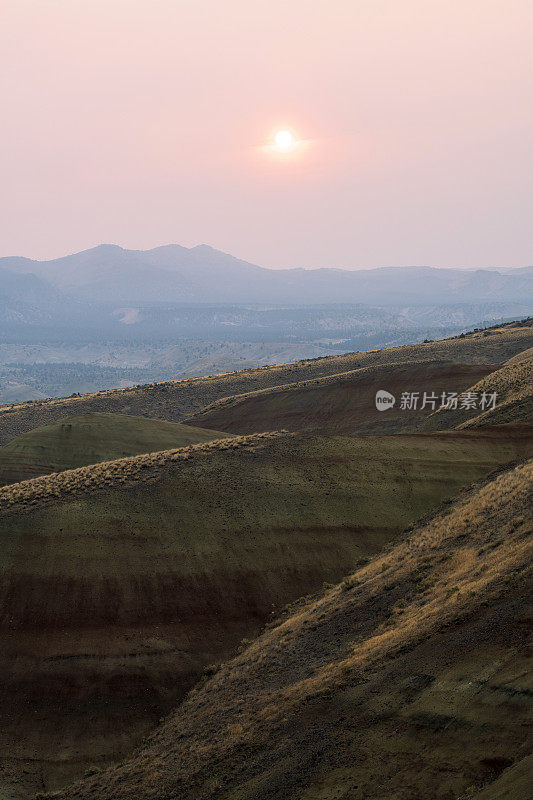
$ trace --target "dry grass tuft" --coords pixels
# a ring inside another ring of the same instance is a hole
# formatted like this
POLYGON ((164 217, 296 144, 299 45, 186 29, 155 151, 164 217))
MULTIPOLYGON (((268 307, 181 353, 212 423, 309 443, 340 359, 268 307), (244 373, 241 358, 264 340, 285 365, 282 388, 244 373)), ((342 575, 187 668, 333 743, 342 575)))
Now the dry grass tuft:
POLYGON ((174 467, 177 463, 191 459, 208 457, 213 451, 238 450, 240 449, 251 450, 264 444, 270 440, 285 436, 294 436, 286 431, 280 430, 244 436, 233 436, 227 439, 218 439, 185 447, 128 457, 57 473, 53 473, 6 486, 0 488, 0 514, 8 510, 21 510, 65 497, 108 488, 118 485, 130 485, 141 480, 145 482, 156 478, 163 469, 174 467))

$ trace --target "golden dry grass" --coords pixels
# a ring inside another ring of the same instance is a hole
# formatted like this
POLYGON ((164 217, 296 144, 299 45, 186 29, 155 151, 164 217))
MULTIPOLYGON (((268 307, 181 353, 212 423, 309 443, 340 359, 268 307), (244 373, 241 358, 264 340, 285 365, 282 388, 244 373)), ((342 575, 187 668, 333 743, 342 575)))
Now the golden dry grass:
POLYGON ((475 392, 479 398, 484 393, 497 393, 497 402, 495 408, 491 408, 474 415, 472 412, 459 409, 453 411, 447 410, 439 410, 433 413, 421 427, 426 430, 457 428, 461 429, 489 425, 499 425, 521 421, 525 422, 533 419, 533 353, 529 350, 511 359, 499 369, 488 375, 469 387, 468 391, 475 392))

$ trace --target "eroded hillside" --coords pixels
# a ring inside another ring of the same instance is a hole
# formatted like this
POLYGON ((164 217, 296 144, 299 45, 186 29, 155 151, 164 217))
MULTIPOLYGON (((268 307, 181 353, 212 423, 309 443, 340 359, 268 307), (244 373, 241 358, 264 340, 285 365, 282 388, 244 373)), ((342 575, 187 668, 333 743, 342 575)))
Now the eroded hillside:
POLYGON ((531 440, 524 428, 390 437, 326 437, 277 433, 231 438, 153 454, 131 457, 37 478, 0 489, 0 525, 2 530, 0 616, 2 727, 0 749, 6 771, 4 783, 21 798, 40 785, 53 789, 96 765, 124 756, 181 698, 207 665, 231 655, 242 638, 251 638, 279 608, 345 575, 348 566, 372 555, 427 513, 496 467, 531 456, 531 440))
POLYGON ((389 552, 374 559, 317 600, 302 604, 259 637, 250 647, 201 684, 128 761, 53 795, 61 800, 117 800, 134 797, 140 800, 208 800, 272 800, 392 800, 525 797, 519 790, 529 786, 532 741, 527 723, 532 707, 528 671, 532 540, 531 495, 533 463, 504 473, 475 490, 419 528, 389 552))
POLYGON ((218 401, 186 421, 192 425, 216 427, 229 433, 247 434, 255 431, 283 427, 293 431, 304 430, 332 434, 394 433, 418 430, 422 423, 432 412, 432 405, 423 403, 424 393, 439 399, 443 393, 464 391, 480 378, 489 380, 495 366, 482 364, 468 364, 434 361, 418 361, 372 366, 330 376, 252 392, 218 401), (376 409, 375 394, 383 389, 395 396, 396 404, 385 411, 376 409), (417 394, 417 408, 404 409, 400 400, 404 394, 417 394))

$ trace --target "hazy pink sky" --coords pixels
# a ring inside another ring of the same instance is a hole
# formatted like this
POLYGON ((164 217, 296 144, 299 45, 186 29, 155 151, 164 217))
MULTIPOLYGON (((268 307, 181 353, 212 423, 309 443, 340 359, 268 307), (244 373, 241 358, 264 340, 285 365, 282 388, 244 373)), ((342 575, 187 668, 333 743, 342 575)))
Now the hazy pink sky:
POLYGON ((532 133, 533 113, 532 0, 195 0, 0 0, 0 254, 51 258, 107 241, 138 249, 174 242, 189 246, 203 242, 266 266, 362 266, 424 264, 451 266, 533 264, 532 133), (275 157, 262 147, 277 129, 288 127, 308 143, 293 156, 275 157))

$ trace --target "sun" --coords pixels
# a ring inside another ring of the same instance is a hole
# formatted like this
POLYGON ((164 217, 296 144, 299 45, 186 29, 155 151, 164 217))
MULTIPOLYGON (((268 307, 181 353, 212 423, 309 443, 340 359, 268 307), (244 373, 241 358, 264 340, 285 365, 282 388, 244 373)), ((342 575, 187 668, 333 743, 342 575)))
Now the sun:
POLYGON ((278 130, 274 137, 274 142, 277 149, 281 151, 288 151, 294 148, 296 142, 294 137, 290 130, 278 130))
POLYGON ((263 153, 268 154, 276 159, 284 162, 288 162, 299 158, 309 146, 311 140, 307 139, 302 139, 295 130, 287 127, 288 128, 272 128, 268 137, 259 148, 263 153))

